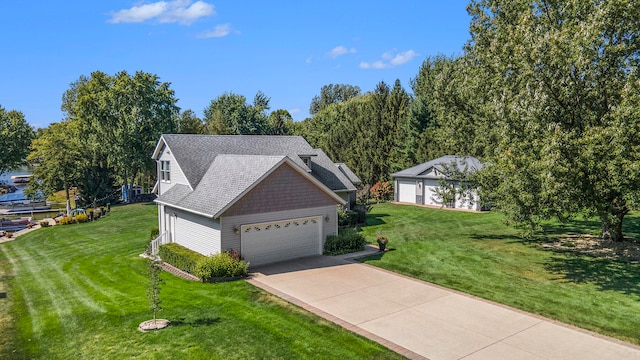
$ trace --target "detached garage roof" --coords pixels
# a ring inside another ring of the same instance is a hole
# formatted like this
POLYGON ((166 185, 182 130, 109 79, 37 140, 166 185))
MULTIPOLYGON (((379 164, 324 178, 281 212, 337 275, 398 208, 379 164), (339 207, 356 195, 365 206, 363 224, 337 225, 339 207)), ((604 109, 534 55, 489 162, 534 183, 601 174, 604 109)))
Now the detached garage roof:
POLYGON ((469 156, 464 157, 452 155, 447 155, 401 171, 392 174, 392 178, 415 178, 438 179, 443 177, 445 169, 444 167, 448 165, 453 165, 458 171, 463 172, 465 171, 474 172, 481 169, 483 165, 477 158, 469 156))

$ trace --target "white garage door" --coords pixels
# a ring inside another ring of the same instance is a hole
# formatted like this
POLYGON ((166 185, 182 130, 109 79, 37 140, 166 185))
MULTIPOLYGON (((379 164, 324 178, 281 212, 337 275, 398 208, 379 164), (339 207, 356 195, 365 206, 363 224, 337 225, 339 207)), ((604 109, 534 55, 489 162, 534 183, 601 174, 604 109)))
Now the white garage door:
POLYGON ((416 203, 416 185, 415 181, 398 180, 399 190, 399 202, 416 203))
POLYGON ((241 254, 253 266, 302 257, 322 254, 321 227, 321 216, 264 223, 241 225, 241 254))

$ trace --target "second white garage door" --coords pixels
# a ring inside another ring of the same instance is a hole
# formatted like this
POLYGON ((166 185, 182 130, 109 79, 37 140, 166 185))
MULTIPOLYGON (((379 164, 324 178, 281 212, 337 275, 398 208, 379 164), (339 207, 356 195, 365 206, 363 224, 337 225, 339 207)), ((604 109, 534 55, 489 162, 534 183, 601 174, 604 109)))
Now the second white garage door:
POLYGON ((264 223, 241 225, 241 254, 253 266, 302 257, 322 254, 322 243, 321 234, 322 218, 319 216, 264 223))
POLYGON ((399 190, 399 197, 398 201, 401 202, 412 203, 416 204, 416 182, 412 180, 398 180, 399 190))

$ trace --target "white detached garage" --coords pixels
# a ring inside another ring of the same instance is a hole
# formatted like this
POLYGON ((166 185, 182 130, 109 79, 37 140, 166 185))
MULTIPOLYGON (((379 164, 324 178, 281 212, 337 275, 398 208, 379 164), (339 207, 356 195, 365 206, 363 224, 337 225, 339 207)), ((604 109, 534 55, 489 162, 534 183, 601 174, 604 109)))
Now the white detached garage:
POLYGON ((445 156, 424 163, 392 174, 395 189, 394 198, 395 202, 423 205, 430 205, 479 211, 483 207, 475 189, 467 189, 467 184, 462 180, 450 175, 451 172, 457 173, 474 172, 482 169, 482 163, 475 157, 445 156), (447 184, 445 191, 442 187, 442 180, 447 184), (466 191, 458 191, 464 187, 466 191), (450 194, 443 196, 446 192, 450 194))

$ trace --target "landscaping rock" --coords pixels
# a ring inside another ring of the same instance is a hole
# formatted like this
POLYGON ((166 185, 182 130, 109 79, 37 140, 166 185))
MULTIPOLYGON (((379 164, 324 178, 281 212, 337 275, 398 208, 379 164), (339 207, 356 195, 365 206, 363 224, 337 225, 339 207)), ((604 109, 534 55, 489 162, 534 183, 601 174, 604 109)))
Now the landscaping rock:
POLYGON ((154 320, 148 320, 141 323, 138 328, 140 331, 145 332, 151 331, 158 330, 165 328, 170 324, 170 321, 166 319, 158 319, 154 320))

